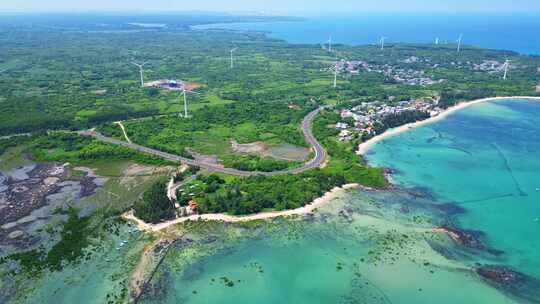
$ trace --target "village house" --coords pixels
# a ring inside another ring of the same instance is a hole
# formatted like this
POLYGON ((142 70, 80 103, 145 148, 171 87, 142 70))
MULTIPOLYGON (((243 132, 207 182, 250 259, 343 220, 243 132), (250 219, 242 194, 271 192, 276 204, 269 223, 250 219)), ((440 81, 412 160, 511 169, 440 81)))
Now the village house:
POLYGON ((351 140, 352 138, 353 133, 351 131, 347 130, 342 130, 339 135, 339 140, 342 141, 351 140))

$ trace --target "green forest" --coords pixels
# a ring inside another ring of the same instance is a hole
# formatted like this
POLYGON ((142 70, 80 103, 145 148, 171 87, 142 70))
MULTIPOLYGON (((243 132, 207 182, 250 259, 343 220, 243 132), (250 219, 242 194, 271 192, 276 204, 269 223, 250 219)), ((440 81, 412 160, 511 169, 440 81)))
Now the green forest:
MULTIPOLYGON (((107 144, 69 132, 94 128, 106 136, 126 140, 116 121, 123 121, 128 138, 134 143, 190 158, 214 156, 225 166, 247 171, 271 172, 299 166, 300 162, 288 161, 260 153, 239 153, 233 149, 233 144, 259 144, 270 148, 286 144, 301 148, 308 147, 300 128, 303 116, 321 105, 332 105, 335 109, 322 111, 316 118, 311 129, 330 155, 324 167, 297 175, 238 177, 198 174, 202 192, 196 195, 203 212, 223 212, 243 214, 269 209, 284 209, 302 206, 329 189, 347 183, 356 183, 379 188, 387 186, 382 169, 369 167, 354 153, 358 143, 368 137, 360 135, 347 142, 337 141, 338 130, 330 127, 340 120, 338 111, 366 102, 381 101, 390 104, 404 100, 437 99, 443 108, 464 100, 490 96, 519 95, 538 95, 535 88, 539 81, 540 57, 464 45, 458 54, 452 45, 414 44, 388 44, 384 51, 373 45, 350 46, 337 44, 331 53, 317 45, 293 44, 267 37, 263 33, 217 30, 194 30, 188 26, 206 22, 189 18, 170 27, 161 29, 137 30, 121 22, 108 30, 96 28, 83 20, 69 20, 69 27, 7 27, 0 29, 0 71, 0 135, 31 133, 29 137, 14 137, 0 140, 0 152, 23 143, 36 160, 91 164, 97 161, 128 160, 155 165, 168 165, 172 163, 123 147, 107 144), (430 85, 412 85, 401 83, 379 71, 361 69, 355 74, 340 70, 336 88, 332 88, 333 76, 330 70, 337 60, 363 62, 376 68, 391 66, 393 70, 420 71, 427 77, 442 80, 430 85), (180 92, 153 88, 140 88, 138 69, 131 62, 146 62, 144 76, 145 82, 167 78, 197 83, 196 94, 187 94, 189 117, 182 117, 183 101, 180 92), (509 79, 503 80, 498 70, 487 71, 475 68, 488 61, 500 61, 513 60, 509 79), (229 66, 229 49, 237 47, 234 69, 229 66)), ((403 115, 387 116, 377 127, 377 133, 404 123, 426 118, 427 112, 411 112, 403 115)), ((141 202, 161 199, 155 185, 141 202)), ((162 216, 155 210, 148 209, 149 221, 162 216)), ((235 18, 221 17, 227 23, 235 18)))
POLYGON ((82 129, 121 120, 182 112, 182 104, 178 92, 140 88, 137 69, 131 61, 147 61, 145 76, 146 81, 172 77, 202 84, 198 94, 189 94, 189 111, 195 111, 205 106, 268 102, 284 105, 313 101, 317 103, 333 103, 385 100, 392 95, 398 100, 438 95, 449 102, 493 95, 534 95, 540 61, 537 56, 526 56, 507 51, 488 50, 467 46, 459 53, 450 45, 389 44, 383 54, 376 46, 356 46, 336 45, 334 53, 328 53, 318 45, 296 45, 269 38, 259 33, 190 30, 181 28, 150 31, 65 31, 37 27, 31 30, 23 28, 3 28, 0 32, 0 69, 5 70, 0 76, 0 134, 4 135, 48 129, 82 129), (413 86, 392 82, 380 73, 362 71, 357 75, 339 74, 337 91, 331 88, 332 76, 328 69, 336 59, 362 60, 372 64, 392 64, 395 68, 420 69, 427 75, 447 81, 429 86, 413 86), (503 82, 500 74, 467 69, 473 64, 479 64, 486 60, 512 60, 511 78, 503 82), (231 70, 228 62, 229 48, 238 47, 235 69, 231 70), (430 59, 414 63, 404 63, 411 56, 430 59))
POLYGON ((135 215, 146 222, 152 223, 156 223, 163 220, 174 218, 174 207, 166 194, 167 181, 158 181, 151 186, 149 190, 144 193, 142 198, 134 204, 135 215))

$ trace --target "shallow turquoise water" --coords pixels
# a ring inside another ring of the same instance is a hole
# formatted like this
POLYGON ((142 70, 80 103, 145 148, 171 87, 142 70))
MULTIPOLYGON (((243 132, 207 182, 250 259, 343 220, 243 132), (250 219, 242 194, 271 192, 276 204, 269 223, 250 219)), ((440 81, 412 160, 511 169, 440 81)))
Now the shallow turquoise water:
MULTIPOLYGON (((367 193, 356 191, 344 194, 332 202, 332 207, 323 209, 311 220, 277 220, 246 233, 247 237, 202 257, 194 258, 188 249, 183 248, 175 251, 160 268, 155 288, 158 292, 143 297, 142 303, 435 303, 515 303, 511 295, 507 295, 487 285, 473 272, 468 264, 446 259, 430 247, 429 242, 438 244, 452 251, 456 250, 453 244, 431 231, 434 219, 445 216, 441 213, 426 207, 431 202, 398 193, 367 193), (233 282, 234 286, 228 286, 223 278, 233 282), (403 213, 404 205, 409 209, 403 213)), ((218 240, 214 246, 220 246, 218 240)))
POLYGON ((480 104, 456 113, 437 123, 414 130, 389 139, 374 147, 368 157, 372 164, 395 168, 400 172, 393 177, 399 184, 409 187, 428 187, 435 195, 438 202, 455 202, 466 209, 466 213, 455 217, 454 221, 461 227, 485 232, 485 241, 492 247, 505 252, 500 263, 511 266, 524 273, 540 278, 540 207, 540 103, 521 101, 503 101, 480 104))
POLYGON ((396 169, 395 182, 402 187, 424 195, 414 196, 405 191, 375 192, 351 191, 334 200, 310 220, 280 220, 268 225, 233 245, 221 247, 211 254, 197 257, 190 256, 185 248, 176 250, 163 264, 155 283, 160 292, 143 297, 143 303, 450 303, 539 303, 535 278, 540 278, 540 260, 538 246, 539 216, 540 160, 537 156, 540 149, 540 104, 512 101, 478 104, 431 125, 422 127, 389 139, 377 145, 367 157, 371 163, 396 169), (528 275, 533 283, 510 288, 495 288, 484 281, 473 271, 478 264, 505 265, 528 275), (471 249, 458 245, 446 236, 434 233, 432 229, 444 224, 480 231, 479 238, 487 248, 471 249), (443 211, 443 206, 461 206, 464 213, 443 211), (227 280, 234 282, 233 286, 227 286, 227 280))

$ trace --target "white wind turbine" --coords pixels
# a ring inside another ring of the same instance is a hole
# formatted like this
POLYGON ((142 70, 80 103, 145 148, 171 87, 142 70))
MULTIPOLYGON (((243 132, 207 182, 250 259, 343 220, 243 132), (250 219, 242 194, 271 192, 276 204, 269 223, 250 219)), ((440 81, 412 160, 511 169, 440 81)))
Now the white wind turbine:
POLYGON ((461 46, 462 42, 463 34, 460 34, 458 39, 457 42, 458 42, 457 49, 458 54, 461 50, 461 46))
POLYGON ((184 118, 188 118, 188 108, 187 97, 187 93, 198 94, 200 94, 199 93, 191 91, 187 91, 185 87, 185 84, 182 84, 182 91, 184 106, 184 118))
POLYGON ((330 35, 329 38, 327 42, 328 46, 328 52, 332 52, 332 38, 330 35))
POLYGON ((233 56, 234 52, 238 49, 237 47, 230 50, 230 68, 233 69, 234 67, 234 58, 233 56))
POLYGON ((334 69, 334 75, 333 88, 337 88, 337 83, 338 67, 338 61, 336 61, 334 69))
POLYGON ((144 71, 143 66, 147 64, 147 62, 144 62, 141 64, 134 62, 130 62, 134 65, 138 67, 139 67, 140 77, 141 87, 144 87, 144 71))
POLYGON ((509 66, 511 61, 507 59, 506 58, 504 65, 504 71, 503 80, 506 80, 507 79, 508 69, 509 71, 509 66))
POLYGON ((388 38, 383 36, 379 39, 381 40, 379 41, 381 46, 381 50, 384 50, 385 40, 388 38))
POLYGON ((436 37, 435 42, 436 45, 440 44, 439 43, 439 37, 436 37))

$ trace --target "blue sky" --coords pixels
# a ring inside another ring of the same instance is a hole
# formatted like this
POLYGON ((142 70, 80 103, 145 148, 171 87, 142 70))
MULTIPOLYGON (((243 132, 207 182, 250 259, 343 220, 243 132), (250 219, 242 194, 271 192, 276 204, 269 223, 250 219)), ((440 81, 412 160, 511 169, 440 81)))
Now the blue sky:
POLYGON ((190 11, 194 10, 213 11, 258 11, 272 13, 286 14, 334 12, 360 13, 367 11, 447 11, 451 12, 462 11, 540 11, 540 0, 194 0, 160 0, 156 1, 148 0, 0 0, 0 10, 5 11, 146 11, 190 11))

